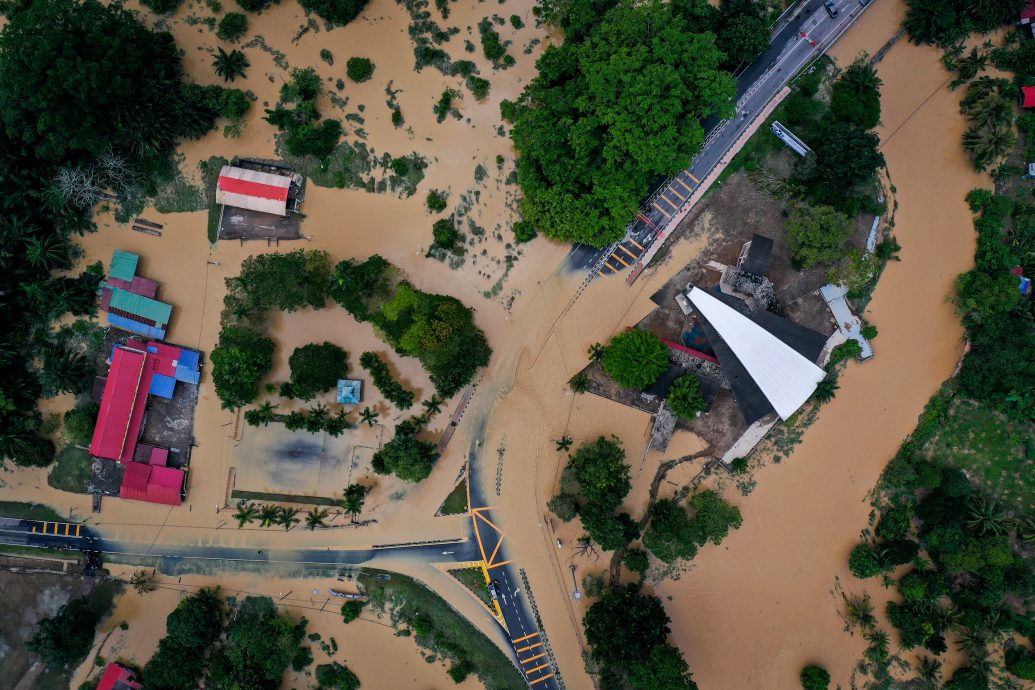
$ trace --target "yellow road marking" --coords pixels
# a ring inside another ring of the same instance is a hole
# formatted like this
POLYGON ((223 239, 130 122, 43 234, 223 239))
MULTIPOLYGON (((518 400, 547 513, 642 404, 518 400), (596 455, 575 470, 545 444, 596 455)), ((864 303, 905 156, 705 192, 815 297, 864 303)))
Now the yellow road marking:
POLYGON ((77 523, 76 525, 75 536, 79 538, 80 534, 81 525, 77 523))
POLYGON ((533 673, 549 666, 549 663, 546 663, 539 666, 535 668, 531 669, 525 671, 526 675, 530 675, 533 673))
POLYGON ((677 177, 678 178, 674 178, 676 182, 678 182, 683 188, 692 193, 693 191, 695 191, 679 178, 677 177))
POLYGON ((635 245, 640 249, 643 251, 644 247, 634 240, 630 238, 628 241, 635 245))
POLYGON ((488 569, 492 569, 508 564, 512 562, 511 560, 501 562, 492 564, 488 566, 488 569))
POLYGON ((504 531, 482 515, 479 512, 476 516, 489 525, 498 532, 502 535, 504 531))
POLYGON ((521 653, 529 650, 543 645, 543 641, 541 641, 534 644, 515 650, 516 653, 521 653))
POLYGON ((537 631, 517 639, 512 640, 512 643, 516 644, 541 634, 537 631))
POLYGON ((681 194, 676 190, 674 186, 670 185, 667 191, 668 191, 674 194, 678 197, 679 197, 681 201, 685 201, 686 197, 681 194))
POLYGON ((522 661, 522 665, 529 663, 535 660, 546 656, 545 652, 544 652, 534 656, 533 656, 529 658, 522 661))
POLYGON ((609 261, 605 260, 605 265, 613 271, 611 272, 618 272, 620 269, 611 265, 609 261))
POLYGON ((658 197, 658 201, 663 201, 667 204, 673 208, 673 211, 678 211, 678 207, 675 205, 663 195, 662 195, 658 197))
POLYGON ((551 674, 544 676, 532 681, 530 681, 530 685, 534 685, 538 683, 548 679, 554 676, 553 672, 551 674))
POLYGON ((700 184, 700 180, 697 178, 691 173, 687 171, 686 173, 696 184, 700 184))
MULTIPOLYGON (((484 547, 481 540, 479 531, 477 527, 476 521, 472 516, 472 520, 476 523, 474 525, 476 537, 482 557, 483 561, 485 560, 485 554, 484 547)), ((478 515, 475 512, 474 515, 478 515)))
POLYGON ((629 264, 620 257, 617 255, 617 251, 608 258, 614 258, 628 268, 629 264))
POLYGON ((619 248, 634 260, 637 258, 636 255, 623 245, 619 245, 619 248))
POLYGON ((666 211, 666 210, 659 205, 656 200, 652 205, 652 207, 661 212, 666 218, 670 218, 671 214, 666 211))
POLYGON ((494 550, 488 560, 489 564, 492 563, 500 548, 504 539, 504 535, 501 533, 497 544, 494 550))
POLYGON ((69 523, 65 523, 65 536, 68 536, 70 532, 70 525, 69 523))
POLYGON ((598 275, 602 277, 604 277, 607 275, 602 271, 598 271, 598 275))
POLYGON ((38 532, 37 531, 37 524, 34 523, 32 526, 31 532, 34 533, 38 532))

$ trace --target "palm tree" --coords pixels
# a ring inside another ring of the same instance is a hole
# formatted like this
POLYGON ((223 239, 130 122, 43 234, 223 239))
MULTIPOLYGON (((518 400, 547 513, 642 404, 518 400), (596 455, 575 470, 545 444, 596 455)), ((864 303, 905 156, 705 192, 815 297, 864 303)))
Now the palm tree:
POLYGON ((317 507, 307 513, 305 519, 305 524, 308 530, 312 531, 319 527, 326 527, 325 521, 328 515, 329 510, 317 507))
POLYGON ((260 405, 255 411, 255 416, 264 427, 268 427, 269 423, 276 419, 276 414, 274 410, 276 409, 277 405, 273 404, 268 400, 260 405))
POLYGON ((433 394, 429 399, 422 402, 422 405, 425 409, 425 414, 428 419, 441 412, 441 405, 443 401, 437 394, 433 394))
POLYGON ((590 389, 591 385, 591 381, 587 374, 583 372, 579 372, 572 377, 569 381, 569 385, 572 391, 576 393, 584 393, 590 389))
POLYGON ((221 77, 226 81, 231 82, 238 77, 244 77, 246 70, 250 65, 244 53, 238 50, 233 50, 228 53, 221 47, 217 47, 218 52, 213 64, 217 75, 221 77))
POLYGON ((365 497, 369 490, 368 487, 358 484, 350 484, 345 490, 344 494, 343 507, 345 511, 350 514, 352 522, 356 522, 356 518, 362 511, 365 501, 365 497))
POLYGON ((571 436, 565 435, 558 439, 553 440, 555 444, 557 452, 569 452, 573 444, 573 440, 571 436))
POLYGON ((606 347, 602 344, 598 342, 590 345, 587 351, 588 356, 592 362, 597 362, 603 359, 606 353, 606 347))
POLYGON ((279 524, 285 528, 285 531, 289 531, 294 525, 300 522, 300 520, 297 516, 302 510, 298 508, 281 508, 279 516, 279 524))
POLYGON ((980 51, 979 46, 974 46, 966 57, 962 58, 956 62, 956 70, 959 75, 959 79, 953 82, 954 85, 968 81, 976 77, 978 73, 986 67, 988 59, 987 54, 980 51))
POLYGON ((1035 519, 1028 517, 1030 518, 1025 518, 1018 523, 1016 527, 1018 538, 1026 544, 1031 545, 1035 544, 1035 519))
POLYGON ((310 432, 315 433, 321 431, 324 427, 324 423, 328 416, 328 411, 325 405, 319 403, 309 410, 305 420, 305 429, 310 432))
POLYGON ((873 629, 864 633, 863 636, 870 644, 865 653, 868 659, 874 663, 878 663, 882 662, 888 658, 889 646, 889 636, 887 632, 879 629, 873 629))
POLYGON ((372 427, 378 418, 379 414, 376 410, 372 410, 368 405, 360 412, 361 421, 366 423, 370 427, 372 427))
POLYGON ((238 523, 239 529, 245 525, 255 521, 259 514, 259 509, 253 504, 243 499, 238 502, 236 511, 233 517, 238 523))
POLYGON ((1016 142, 1016 135, 1011 125, 1007 124, 1001 124, 988 128, 971 127, 963 134, 963 145, 970 155, 975 171, 983 172, 1007 155, 1016 142))
POLYGON ((959 24, 955 10, 952 4, 947 2, 910 2, 903 24, 909 35, 911 42, 919 44, 937 44, 950 43, 952 38, 950 33, 957 29, 959 24))
POLYGON ((259 510, 257 517, 262 527, 267 527, 279 523, 282 509, 276 505, 264 504, 259 510))
POLYGON ((64 244, 53 235, 46 235, 42 237, 30 237, 25 240, 26 259, 32 266, 47 270, 68 267, 68 255, 64 244))
POLYGON ((141 595, 149 593, 157 589, 156 578, 154 571, 138 570, 133 573, 130 579, 130 583, 136 592, 141 595))
POLYGON ((874 608, 871 602, 868 594, 850 597, 842 593, 846 606, 845 616, 850 624, 858 625, 863 628, 872 628, 876 623, 876 619, 874 613, 874 608))
POLYGON ((924 656, 919 658, 919 673, 921 678, 932 684, 937 684, 941 676, 941 670, 942 662, 933 657, 924 656))
POLYGON ((1008 528, 1008 524, 999 507, 993 499, 986 497, 982 497, 968 502, 965 524, 976 532, 979 536, 1005 534, 1008 528))
POLYGON ((821 403, 826 403, 834 398, 839 387, 837 381, 837 375, 832 372, 828 372, 827 376, 818 383, 813 395, 816 400, 821 403))
POLYGON ((1013 105, 1006 97, 996 94, 980 100, 973 104, 969 109, 967 114, 973 125, 981 129, 1007 125, 1011 122, 1013 114, 1013 105))
POLYGON ((987 648, 988 640, 984 631, 963 627, 957 633, 958 637, 957 648, 968 656, 971 664, 976 666, 988 659, 989 653, 987 648))

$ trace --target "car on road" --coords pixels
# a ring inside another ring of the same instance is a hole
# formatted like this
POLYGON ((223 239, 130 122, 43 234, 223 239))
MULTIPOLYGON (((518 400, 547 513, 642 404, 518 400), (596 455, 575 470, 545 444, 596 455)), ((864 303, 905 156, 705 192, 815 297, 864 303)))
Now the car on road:
POLYGON ((493 599, 499 600, 500 598, 498 587, 494 579, 488 583, 487 587, 489 592, 493 599))
POLYGON ((838 16, 839 11, 835 5, 834 0, 824 0, 824 8, 830 17, 833 18, 838 16))

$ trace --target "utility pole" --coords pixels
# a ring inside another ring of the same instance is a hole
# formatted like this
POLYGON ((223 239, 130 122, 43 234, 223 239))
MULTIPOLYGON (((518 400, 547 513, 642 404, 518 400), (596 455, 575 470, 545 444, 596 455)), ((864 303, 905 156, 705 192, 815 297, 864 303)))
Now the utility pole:
POLYGON ((574 590, 571 596, 576 600, 580 600, 582 595, 579 589, 577 580, 575 575, 576 569, 576 565, 571 565, 570 568, 573 581, 574 585, 574 590))

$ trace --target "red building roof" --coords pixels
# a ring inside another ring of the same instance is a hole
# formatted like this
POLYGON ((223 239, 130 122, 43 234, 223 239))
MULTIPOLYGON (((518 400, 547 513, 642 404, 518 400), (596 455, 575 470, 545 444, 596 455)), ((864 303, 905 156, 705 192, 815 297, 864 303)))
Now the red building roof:
POLYGON ((97 690, 142 690, 144 686, 135 681, 133 672, 113 663, 109 663, 100 679, 97 690))
POLYGON ((149 364, 146 353, 118 347, 113 352, 112 362, 102 398, 96 426, 90 447, 90 453, 95 456, 128 463, 132 458, 143 419, 153 371, 149 364))
POLYGON ((1025 86, 1021 88, 1022 94, 1022 100, 1021 107, 1026 108, 1035 106, 1035 86, 1025 86))
POLYGON ((182 470, 156 465, 151 465, 138 462, 131 462, 126 465, 120 492, 120 497, 131 500, 137 500, 168 505, 180 505, 182 501, 182 490, 185 474, 182 470))
POLYGON ((232 177, 225 175, 220 175, 218 179, 219 188, 223 191, 248 196, 281 201, 287 201, 289 188, 260 182, 232 177))

